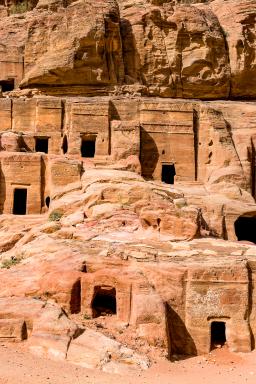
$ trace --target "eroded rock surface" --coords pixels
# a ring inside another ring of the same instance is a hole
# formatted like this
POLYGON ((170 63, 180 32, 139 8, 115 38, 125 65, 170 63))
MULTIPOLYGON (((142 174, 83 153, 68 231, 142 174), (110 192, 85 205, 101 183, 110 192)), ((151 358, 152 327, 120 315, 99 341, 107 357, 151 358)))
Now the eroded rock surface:
POLYGON ((239 0, 203 2, 196 2, 154 1, 150 2, 146 0, 136 3, 127 0, 117 1, 91 1, 82 2, 40 1, 36 4, 26 0, 17 3, 13 2, 8 3, 8 8, 2 7, 2 16, 0 26, 0 36, 2 44, 1 72, 2 88, 8 91, 14 86, 41 88, 41 92, 51 94, 81 94, 85 95, 117 93, 122 94, 131 93, 155 96, 210 99, 227 98, 255 98, 255 9, 253 0, 244 0, 241 4, 239 0))
POLYGON ((0 4, 0 215, 0 340, 20 342, 33 353, 49 358, 63 360, 89 368, 122 374, 148 368, 154 359, 204 354, 225 344, 233 352, 251 352, 256 334, 255 300, 256 212, 256 109, 255 28, 256 12, 254 0, 199 1, 189 0, 96 0, 77 1, 55 0, 11 0, 0 4))
MULTIPOLYGON (((49 214, 38 218, 31 228, 28 215, 26 228, 24 220, 9 222, 10 216, 2 219, 2 232, 10 226, 15 234, 21 236, 1 255, 2 265, 0 272, 0 314, 0 327, 3 337, 12 340, 28 339, 27 345, 33 353, 52 358, 64 359, 83 366, 102 369, 108 372, 124 373, 131 369, 146 369, 150 363, 150 358, 162 355, 182 354, 189 355, 207 353, 210 349, 211 322, 224 320, 229 348, 233 351, 247 352, 251 350, 251 332, 255 333, 255 321, 253 313, 254 293, 250 289, 250 282, 254 277, 255 245, 213 239, 222 220, 223 210, 218 211, 218 201, 223 203, 219 193, 206 198, 204 208, 195 208, 197 189, 188 191, 182 185, 172 190, 156 183, 148 183, 132 172, 93 169, 83 173, 81 190, 65 192, 52 200, 49 214), (62 217, 53 216, 54 212, 62 212, 62 217), (201 236, 206 238, 184 241, 201 236), (47 222, 48 215, 53 221, 47 222), (210 208, 216 216, 214 220, 210 208)), ((231 206, 236 202, 226 196, 226 204, 231 206)))

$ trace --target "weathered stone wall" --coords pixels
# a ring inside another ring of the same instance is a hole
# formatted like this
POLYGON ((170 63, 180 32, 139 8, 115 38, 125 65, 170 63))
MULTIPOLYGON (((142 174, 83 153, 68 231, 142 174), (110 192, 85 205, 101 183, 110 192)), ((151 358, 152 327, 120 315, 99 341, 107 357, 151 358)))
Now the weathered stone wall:
POLYGON ((198 268, 194 270, 193 269, 188 272, 188 280, 186 300, 186 323, 187 329, 194 341, 196 350, 198 354, 207 353, 210 351, 211 343, 211 323, 214 321, 223 321, 226 325, 226 334, 230 350, 248 352, 251 350, 251 340, 248 316, 249 294, 248 273, 246 265, 242 265, 233 266, 229 271, 222 266, 215 268, 213 267, 208 271, 198 268))
MULTIPOLYGON (((173 181, 186 192, 186 185, 202 185, 195 195, 189 195, 188 202, 201 207, 203 219, 207 222, 205 229, 209 234, 224 238, 236 239, 234 223, 240 215, 255 212, 254 202, 256 179, 255 174, 255 121, 256 111, 254 103, 234 103, 169 100, 138 98, 96 98, 65 98, 40 96, 32 98, 0 98, 0 115, 2 119, 1 140, 1 151, 30 153, 31 159, 36 150, 37 139, 48 139, 48 150, 42 161, 42 208, 46 198, 60 193, 61 188, 80 185, 81 170, 89 167, 123 169, 141 173, 146 179, 161 180, 164 172, 163 166, 175 166, 175 174, 173 181), (95 142, 95 152, 90 159, 81 151, 83 141, 87 146, 88 142, 95 142), (218 193, 226 195, 225 199, 218 197, 218 193), (232 113, 232 107, 236 107, 236 112, 232 113), (230 197, 234 202, 229 202, 230 197)), ((151 222, 151 213, 145 210, 142 217, 151 222)), ((171 225, 168 220, 167 227, 171 225)))
POLYGON ((141 135, 140 126, 138 121, 127 121, 113 120, 111 123, 111 157, 115 160, 124 159, 130 156, 135 156, 140 157, 140 153, 141 147, 140 148, 141 139, 141 135))
POLYGON ((255 165, 255 121, 256 111, 253 103, 206 103, 190 101, 183 101, 137 98, 126 100, 122 98, 71 98, 35 97, 37 98, 4 99, 0 100, 1 131, 12 131, 22 134, 23 151, 35 151, 36 138, 48 138, 48 154, 65 154, 64 145, 66 140, 66 156, 81 157, 81 148, 83 140, 95 141, 95 152, 92 161, 104 164, 133 156, 140 157, 142 173, 146 178, 161 179, 162 164, 174 164, 176 173, 175 182, 185 182, 198 181, 203 183, 218 184, 224 181, 235 184, 249 191, 255 196, 256 191, 255 165))
POLYGON ((82 139, 95 140, 95 156, 108 156, 110 149, 110 138, 109 115, 109 102, 94 102, 87 100, 85 102, 77 100, 74 101, 70 100, 66 104, 66 124, 64 128, 64 131, 67 137, 68 143, 68 154, 81 156, 81 149, 82 139))
POLYGON ((14 200, 14 190, 22 188, 27 189, 27 214, 37 214, 41 213, 41 193, 42 189, 41 168, 41 154, 6 153, 0 153, 1 171, 1 180, 0 182, 1 200, 0 204, 2 213, 13 213, 14 200))
POLYGON ((131 326, 136 326, 136 336, 152 344, 168 349, 169 355, 191 355, 208 353, 213 347, 211 343, 211 326, 213 322, 225 322, 225 332, 228 346, 231 351, 238 352, 248 352, 254 348, 255 318, 253 309, 254 301, 255 268, 251 260, 249 269, 246 261, 241 259, 225 258, 225 264, 218 257, 214 267, 206 255, 202 263, 180 260, 170 264, 166 261, 157 265, 149 261, 140 266, 139 270, 143 270, 143 275, 136 274, 121 266, 117 269, 90 263, 90 272, 82 276, 82 291, 81 311, 88 317, 92 316, 92 305, 95 287, 112 287, 116 288, 117 318, 122 321, 126 322, 131 326), (126 278, 120 279, 120 274, 126 278))
POLYGON ((80 184, 82 166, 80 161, 59 158, 52 157, 48 158, 47 169, 48 178, 46 181, 50 195, 50 196, 54 196, 55 193, 63 191, 69 185, 74 185, 79 186, 80 184))
POLYGON ((154 96, 210 99, 255 98, 255 8, 253 0, 203 1, 186 0, 182 1, 154 2, 146 0, 134 4, 127 0, 107 1, 66 2, 57 0, 33 2, 25 1, 19 3, 7 2, 1 6, 0 38, 2 44, 3 60, 0 53, 0 65, 3 79, 15 77, 15 83, 25 88, 35 87, 45 94, 74 95, 97 95, 118 93, 123 95, 127 93, 154 96))
POLYGON ((168 164, 172 163, 175 165, 176 175, 175 180, 180 181, 195 181, 195 148, 194 125, 194 117, 192 105, 179 105, 156 102, 144 101, 140 107, 141 141, 141 157, 142 175, 148 178, 161 179, 162 169, 162 164, 168 164))
POLYGON ((0 51, 0 84, 1 86, 1 81, 14 80, 14 87, 18 87, 24 75, 24 71, 23 58, 22 50, 14 46, 7 47, 2 45, 0 51))
POLYGON ((28 151, 35 151, 35 138, 49 138, 49 153, 58 154, 61 152, 61 140, 62 118, 62 107, 61 100, 49 99, 51 100, 43 99, 21 99, 17 100, 13 100, 12 111, 12 119, 11 123, 13 131, 24 133, 24 141, 28 151))

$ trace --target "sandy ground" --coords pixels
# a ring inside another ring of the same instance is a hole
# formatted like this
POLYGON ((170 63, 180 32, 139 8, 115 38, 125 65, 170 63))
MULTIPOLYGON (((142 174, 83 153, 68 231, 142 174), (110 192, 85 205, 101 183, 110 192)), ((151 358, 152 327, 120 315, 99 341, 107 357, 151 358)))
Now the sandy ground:
POLYGON ((32 355, 16 344, 0 344, 0 384, 39 384, 43 383, 56 384, 142 384, 150 383, 157 384, 227 384, 256 384, 256 353, 246 354, 233 354, 224 349, 220 349, 213 352, 209 355, 192 358, 173 363, 165 361, 154 363, 149 370, 129 376, 110 375, 99 371, 85 369, 71 364, 38 358, 32 355))

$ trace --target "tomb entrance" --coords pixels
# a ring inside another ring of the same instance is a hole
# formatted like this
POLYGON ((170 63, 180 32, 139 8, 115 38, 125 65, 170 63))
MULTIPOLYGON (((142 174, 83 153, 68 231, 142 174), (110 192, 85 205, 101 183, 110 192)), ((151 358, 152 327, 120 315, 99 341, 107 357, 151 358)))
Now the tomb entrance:
POLYGON ((81 156, 87 158, 92 158, 95 156, 96 142, 96 136, 92 135, 88 137, 82 137, 81 142, 81 156))
POLYGON ((234 225, 235 229, 235 233, 237 237, 238 240, 241 241, 243 240, 252 242, 256 244, 256 229, 255 231, 256 225, 256 216, 241 216, 235 221, 234 225))
POLYGON ((213 321, 211 324, 211 349, 214 349, 225 344, 226 340, 226 323, 223 321, 213 321))
POLYGON ((162 181, 165 183, 170 184, 174 184, 174 178, 176 174, 175 168, 174 164, 162 164, 162 181))
POLYGON ((14 190, 13 210, 13 214, 20 215, 26 215, 27 209, 27 189, 25 188, 18 188, 14 190))
POLYGON ((92 302, 92 314, 94 318, 97 317, 107 315, 112 315, 116 314, 116 289, 110 286, 96 286, 94 289, 94 296, 92 302))

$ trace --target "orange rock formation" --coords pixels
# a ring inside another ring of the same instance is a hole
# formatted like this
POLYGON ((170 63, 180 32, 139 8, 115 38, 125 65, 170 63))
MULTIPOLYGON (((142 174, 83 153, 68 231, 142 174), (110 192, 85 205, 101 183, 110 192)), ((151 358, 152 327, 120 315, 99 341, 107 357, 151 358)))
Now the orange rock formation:
POLYGON ((254 349, 256 330, 255 281, 256 231, 256 151, 256 103, 255 28, 256 12, 254 0, 174 1, 169 0, 114 1, 11 0, 0 2, 0 84, 2 91, 0 102, 0 243, 2 268, 0 272, 0 338, 22 342, 34 353, 109 372, 126 372, 131 369, 147 369, 152 357, 202 354, 225 342, 232 351, 248 352, 254 349))

